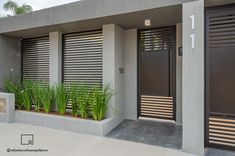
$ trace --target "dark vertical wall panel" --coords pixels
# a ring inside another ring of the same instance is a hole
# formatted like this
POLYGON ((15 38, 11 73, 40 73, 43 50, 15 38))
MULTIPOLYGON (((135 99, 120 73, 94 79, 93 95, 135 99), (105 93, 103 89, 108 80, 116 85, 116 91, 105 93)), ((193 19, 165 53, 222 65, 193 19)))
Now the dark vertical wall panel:
POLYGON ((235 82, 235 6, 227 6, 225 7, 209 8, 206 12, 206 124, 206 142, 207 146, 232 149, 235 150, 235 98, 234 94, 235 82))
POLYGON ((154 52, 148 52, 144 53, 144 52, 140 54, 140 65, 141 63, 140 70, 141 73, 140 78, 140 90, 141 94, 148 95, 168 96, 169 96, 170 91, 168 90, 170 89, 169 84, 170 79, 169 78, 169 51, 167 50, 160 50, 162 51, 154 52))

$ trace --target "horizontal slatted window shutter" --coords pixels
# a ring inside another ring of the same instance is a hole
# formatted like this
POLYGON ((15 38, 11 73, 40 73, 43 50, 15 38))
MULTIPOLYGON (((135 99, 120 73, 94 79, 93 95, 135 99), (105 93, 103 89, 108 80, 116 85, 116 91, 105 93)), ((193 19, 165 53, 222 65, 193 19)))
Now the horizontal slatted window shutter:
POLYGON ((161 28, 149 30, 145 30, 141 31, 140 36, 140 50, 146 52, 151 51, 166 50, 172 47, 173 47, 174 42, 172 38, 172 34, 174 31, 175 30, 171 27, 167 28, 161 28))
MULTIPOLYGON (((102 86, 103 70, 103 38, 102 31, 100 30, 95 30, 97 31, 83 32, 65 34, 63 37, 63 81, 66 85, 70 83, 77 82, 81 84, 98 85, 102 86)), ((68 109, 71 109, 71 102, 69 102, 67 106, 68 109)))
POLYGON ((224 11, 226 12, 216 14, 212 14, 208 17, 209 31, 209 46, 212 47, 226 47, 235 46, 235 11, 224 11))
POLYGON ((102 85, 102 81, 103 51, 103 40, 102 31, 100 30, 98 31, 94 31, 82 33, 65 34, 63 40, 64 44, 64 48, 63 77, 63 81, 66 83, 77 81, 84 83, 93 84, 98 84, 102 85))
POLYGON ((22 79, 25 80, 37 80, 43 81, 48 84, 49 84, 49 36, 45 37, 43 37, 30 39, 26 39, 22 40, 22 79))

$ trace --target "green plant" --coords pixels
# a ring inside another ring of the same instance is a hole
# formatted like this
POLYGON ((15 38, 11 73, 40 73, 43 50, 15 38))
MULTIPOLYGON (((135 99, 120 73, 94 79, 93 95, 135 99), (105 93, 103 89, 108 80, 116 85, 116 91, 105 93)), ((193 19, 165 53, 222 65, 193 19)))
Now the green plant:
POLYGON ((39 88, 39 98, 41 103, 43 107, 43 110, 47 113, 51 112, 52 108, 53 108, 54 100, 54 95, 53 88, 52 90, 49 86, 43 85, 42 84, 39 88))
POLYGON ((55 91, 55 98, 56 106, 58 110, 58 112, 60 115, 64 115, 66 111, 66 108, 68 100, 68 92, 64 84, 59 84, 61 85, 56 86, 55 91))
POLYGON ((13 11, 14 15, 18 15, 25 14, 31 12, 33 11, 31 10, 33 10, 31 6, 29 5, 24 4, 20 6, 15 2, 10 0, 9 0, 3 5, 4 10, 7 11, 13 11))
POLYGON ((39 81, 29 81, 29 85, 31 85, 28 87, 31 87, 32 95, 32 101, 34 106, 34 110, 38 112, 40 111, 41 107, 41 101, 40 94, 40 90, 43 86, 43 83, 39 81))
POLYGON ((24 102, 23 99, 21 86, 19 82, 13 83, 13 82, 9 80, 5 80, 7 81, 4 81, 4 88, 6 91, 6 92, 15 94, 15 99, 16 109, 17 109, 21 110, 23 107, 24 106, 23 103, 24 102))
POLYGON ((28 80, 24 80, 23 83, 23 89, 21 93, 23 100, 23 106, 27 111, 31 110, 32 104, 32 81, 28 80))
POLYGON ((70 95, 69 97, 71 101, 72 107, 72 115, 76 117, 78 116, 79 112, 78 101, 79 103, 78 92, 79 88, 78 83, 74 82, 70 84, 70 92, 69 96, 70 95))
POLYGON ((81 117, 86 119, 87 117, 88 119, 89 113, 89 106, 90 108, 89 101, 89 95, 90 97, 89 90, 90 90, 89 86, 85 84, 82 84, 78 86, 78 101, 79 113, 81 117))
POLYGON ((105 116, 107 112, 107 107, 110 100, 113 95, 113 89, 112 91, 109 84, 108 84, 104 86, 103 89, 99 86, 97 86, 93 87, 92 91, 92 95, 90 100, 92 113, 92 116, 94 120, 102 120, 105 116))

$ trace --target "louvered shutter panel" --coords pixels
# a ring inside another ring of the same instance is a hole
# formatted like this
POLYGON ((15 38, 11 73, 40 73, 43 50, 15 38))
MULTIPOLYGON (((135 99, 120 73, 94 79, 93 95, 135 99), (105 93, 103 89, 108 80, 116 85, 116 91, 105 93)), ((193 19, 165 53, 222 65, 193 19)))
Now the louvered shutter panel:
MULTIPOLYGON (((103 37, 101 29, 96 31, 84 32, 73 33, 69 34, 65 34, 63 37, 63 45, 64 43, 63 50, 63 80, 66 85, 70 83, 77 82, 81 84, 86 83, 84 84, 93 85, 98 85, 102 86, 102 80, 103 58, 103 37)), ((67 108, 71 110, 71 104, 70 99, 68 105, 67 103, 67 108)))
POLYGON ((64 45, 63 70, 63 81, 66 83, 77 81, 84 83, 93 84, 98 84, 102 85, 102 61, 103 53, 102 55, 103 49, 103 40, 102 31, 97 31, 85 32, 79 33, 65 34, 63 38, 64 45))
POLYGON ((30 39, 26 39, 22 40, 22 79, 25 80, 38 80, 43 81, 48 84, 49 82, 49 37, 47 36, 48 37, 43 37, 30 39))

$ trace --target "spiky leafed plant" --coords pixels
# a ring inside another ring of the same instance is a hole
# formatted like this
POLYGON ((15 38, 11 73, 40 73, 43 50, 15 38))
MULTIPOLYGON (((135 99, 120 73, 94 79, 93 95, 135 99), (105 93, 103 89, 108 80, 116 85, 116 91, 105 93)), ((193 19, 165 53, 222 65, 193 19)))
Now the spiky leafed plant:
POLYGON ((33 11, 32 7, 31 6, 26 4, 20 5, 19 6, 16 2, 9 0, 3 5, 4 10, 7 11, 12 11, 14 15, 19 15, 28 13, 33 11))
POLYGON ((32 106, 32 89, 33 85, 32 81, 28 80, 24 80, 23 83, 23 90, 21 92, 23 100, 23 105, 24 109, 28 110, 27 111, 31 110, 32 106))
POLYGON ((52 90, 49 86, 43 85, 41 85, 39 89, 39 96, 41 103, 43 107, 43 110, 47 113, 51 112, 54 104, 54 95, 53 88, 52 90))
POLYGON ((68 92, 64 84, 62 84, 58 85, 55 89, 55 102, 58 112, 60 115, 64 115, 66 112, 66 108, 68 100, 68 92))
POLYGON ((84 84, 80 84, 78 88, 78 101, 79 113, 81 117, 86 119, 87 117, 88 119, 89 113, 89 107, 90 107, 89 103, 89 99, 90 93, 89 94, 90 89, 88 85, 84 84))
POLYGON ((76 117, 77 117, 79 113, 78 102, 79 102, 78 99, 78 93, 79 87, 77 82, 74 82, 70 84, 70 92, 69 97, 71 101, 72 107, 72 115, 76 117))
POLYGON ((94 86, 92 90, 92 98, 90 100, 92 116, 94 120, 100 120, 104 119, 107 112, 107 107, 109 102, 113 95, 113 89, 112 91, 109 84, 105 84, 103 88, 99 86, 94 86))
POLYGON ((43 82, 37 81, 31 81, 32 93, 32 101, 34 105, 34 110, 38 112, 40 111, 41 107, 40 91, 41 87, 43 87, 43 82))
POLYGON ((22 89, 20 83, 18 82, 15 83, 9 80, 5 80, 7 81, 4 81, 4 88, 6 92, 15 94, 15 101, 16 109, 17 109, 21 110, 23 107, 24 106, 23 103, 24 102, 22 94, 22 89))

